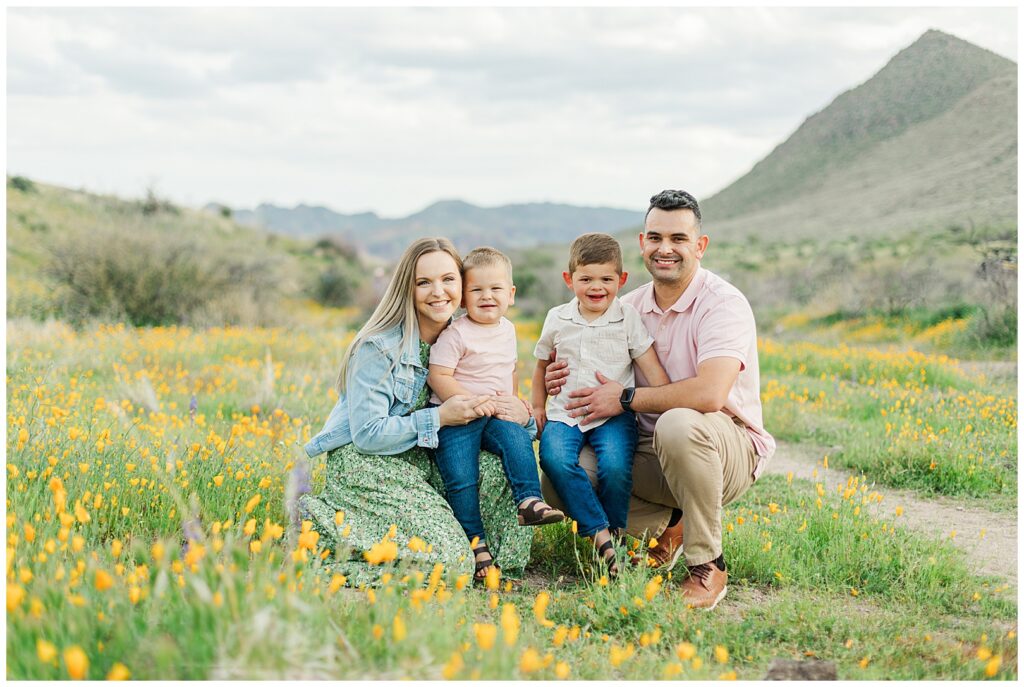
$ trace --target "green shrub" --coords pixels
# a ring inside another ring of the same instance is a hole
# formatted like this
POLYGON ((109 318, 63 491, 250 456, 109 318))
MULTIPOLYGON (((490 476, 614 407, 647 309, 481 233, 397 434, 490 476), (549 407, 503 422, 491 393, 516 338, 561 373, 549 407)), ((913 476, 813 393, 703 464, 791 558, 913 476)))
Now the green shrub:
POLYGON ((35 185, 30 179, 20 176, 14 176, 9 179, 8 183, 9 187, 24 193, 30 193, 35 191, 35 185))
POLYGON ((322 305, 332 307, 343 307, 349 305, 353 302, 359 282, 358 278, 352 275, 346 270, 336 265, 331 265, 319 273, 313 288, 313 298, 322 305))
POLYGON ((237 247, 217 249, 177 235, 140 228, 132 233, 109 230, 68 233, 49 248, 49 260, 44 271, 59 285, 55 297, 62 315, 78 325, 88 318, 124 321, 136 326, 209 323, 262 323, 272 318, 279 291, 276 273, 278 257, 241 253, 237 247))

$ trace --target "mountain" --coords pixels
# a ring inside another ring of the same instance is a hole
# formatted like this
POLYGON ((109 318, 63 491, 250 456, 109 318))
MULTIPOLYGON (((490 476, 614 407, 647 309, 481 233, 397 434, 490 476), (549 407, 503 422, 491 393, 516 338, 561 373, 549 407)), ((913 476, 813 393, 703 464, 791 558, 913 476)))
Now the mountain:
POLYGON ((734 240, 748 236, 816 239, 854 235, 880 235, 972 225, 1004 229, 1017 227, 1017 63, 950 35, 931 29, 894 57, 868 81, 838 96, 829 106, 812 116, 749 172, 701 204, 705 223, 712 235, 734 240))
POLYGON ((345 215, 326 208, 302 205, 290 209, 264 203, 253 210, 237 210, 232 214, 238 222, 252 226, 261 226, 274 233, 307 237, 332 235, 358 247, 367 254, 391 260, 414 238, 437 235, 448 236, 460 250, 467 250, 484 243, 503 250, 554 242, 568 242, 581 233, 591 231, 616 232, 639 223, 642 219, 642 211, 545 203, 516 204, 490 208, 479 207, 459 200, 441 200, 418 212, 403 218, 382 218, 373 213, 345 215))

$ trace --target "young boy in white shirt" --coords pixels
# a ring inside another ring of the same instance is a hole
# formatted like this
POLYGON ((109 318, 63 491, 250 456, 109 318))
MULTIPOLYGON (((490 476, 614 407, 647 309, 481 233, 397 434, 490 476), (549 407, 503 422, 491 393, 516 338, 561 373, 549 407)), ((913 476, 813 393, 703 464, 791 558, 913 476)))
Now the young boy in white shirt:
POLYGON ((565 505, 569 515, 578 522, 580 536, 590 537, 613 577, 617 573, 612 530, 625 530, 632 485, 632 463, 638 436, 635 415, 630 411, 594 423, 579 424, 585 416, 571 417, 565 407, 571 390, 596 385, 596 372, 629 388, 635 386, 633 364, 638 366, 651 387, 670 382, 652 346, 653 341, 636 310, 615 297, 629 275, 623 271, 621 249, 616 239, 604 233, 588 233, 577 238, 570 247, 569 270, 562 275, 566 285, 576 294, 572 301, 549 310, 534 353, 538 360, 534 374, 532 396, 533 413, 540 431, 540 465, 565 505), (544 377, 552 350, 556 350, 559 359, 568 361, 571 372, 560 395, 547 398, 544 377), (579 464, 579 451, 588 441, 596 453, 598 465, 598 489, 596 494, 585 471, 579 464))

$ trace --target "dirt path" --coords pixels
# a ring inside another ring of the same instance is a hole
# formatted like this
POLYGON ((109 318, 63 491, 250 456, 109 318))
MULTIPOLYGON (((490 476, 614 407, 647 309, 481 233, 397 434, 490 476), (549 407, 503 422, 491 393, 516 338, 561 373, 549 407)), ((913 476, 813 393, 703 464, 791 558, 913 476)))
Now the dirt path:
MULTIPOLYGON (((1002 576, 1015 590, 1017 586, 1017 513, 994 513, 964 506, 948 498, 923 499, 911 491, 885 488, 876 485, 872 488, 884 497, 880 504, 871 504, 878 515, 894 518, 898 524, 934 537, 950 539, 952 531, 956 532, 953 543, 967 554, 968 559, 977 563, 979 573, 1002 576), (902 517, 895 518, 896 506, 903 507, 902 517)), ((846 482, 852 472, 833 467, 823 470, 822 459, 829 449, 805 445, 779 442, 778 449, 766 468, 767 473, 785 475, 792 470, 795 477, 815 481, 823 481, 826 489, 834 489, 837 484, 846 482), (817 477, 812 476, 817 468, 817 477)))

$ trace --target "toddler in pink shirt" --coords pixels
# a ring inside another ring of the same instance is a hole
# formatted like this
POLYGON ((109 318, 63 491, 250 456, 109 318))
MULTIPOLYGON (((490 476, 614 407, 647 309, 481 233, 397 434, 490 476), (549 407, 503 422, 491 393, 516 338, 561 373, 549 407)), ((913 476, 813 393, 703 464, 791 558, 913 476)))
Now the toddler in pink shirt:
MULTIPOLYGON (((431 401, 440 403, 457 394, 508 396, 518 405, 516 367, 517 357, 515 327, 504 316, 514 299, 511 263, 508 257, 491 247, 471 251, 464 260, 463 304, 468 314, 450 323, 431 348, 428 382, 434 394, 431 401)), ((528 420, 525 426, 499 417, 498 404, 488 404, 487 414, 465 425, 442 427, 439 431, 435 458, 446 488, 446 498, 470 541, 476 560, 476 579, 483 579, 494 561, 487 547, 480 511, 479 476, 479 453, 482 448, 499 456, 510 484, 514 500, 518 507, 517 518, 521 525, 541 525, 561 521, 565 514, 543 502, 533 444, 536 424, 525 406, 521 413, 528 420)))

